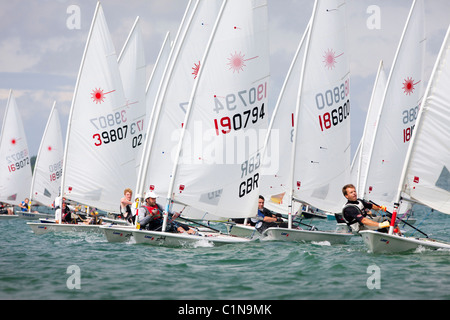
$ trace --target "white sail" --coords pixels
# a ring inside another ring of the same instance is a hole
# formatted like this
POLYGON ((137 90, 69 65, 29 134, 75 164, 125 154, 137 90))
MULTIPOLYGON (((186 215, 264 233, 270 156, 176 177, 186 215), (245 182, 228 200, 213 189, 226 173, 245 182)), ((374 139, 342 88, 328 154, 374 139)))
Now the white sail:
POLYGON ((87 42, 78 77, 69 117, 66 139, 62 186, 63 195, 69 199, 107 211, 118 211, 118 201, 121 197, 125 188, 132 186, 135 182, 135 157, 133 139, 138 136, 140 127, 137 121, 137 110, 126 101, 115 51, 100 3, 98 3, 87 42))
POLYGON ((346 44, 346 2, 341 0, 316 1, 309 31, 300 84, 294 117, 293 148, 291 163, 291 183, 292 197, 322 210, 332 212, 340 212, 345 200, 341 192, 343 182, 350 179, 350 104, 349 55, 346 44))
POLYGON ((204 51, 220 7, 221 0, 215 0, 201 1, 197 0, 193 6, 189 5, 172 49, 169 59, 169 63, 164 73, 164 78, 157 95, 151 121, 152 125, 148 129, 145 146, 141 160, 141 167, 138 175, 139 179, 136 188, 136 193, 143 196, 144 191, 152 190, 161 196, 167 194, 172 170, 175 158, 174 154, 177 146, 191 92, 195 81, 204 51))
MULTIPOLYGON (((148 82, 146 88, 146 111, 145 122, 146 132, 151 125, 150 121, 151 121, 156 101, 157 94, 161 86, 164 75, 164 71, 166 70, 169 59, 172 46, 170 40, 170 32, 167 32, 151 74, 148 82)), ((136 158, 140 161, 138 161, 137 169, 139 169, 143 148, 139 150, 140 155, 136 158)), ((145 134, 142 141, 142 144, 145 145, 146 134, 145 134)))
POLYGON ((362 196, 364 193, 364 186, 366 181, 367 167, 370 161, 369 158, 372 145, 377 125, 378 116, 382 105, 382 101, 386 87, 387 78, 384 69, 383 63, 381 60, 378 70, 373 89, 366 118, 363 135, 355 157, 356 161, 352 165, 352 181, 356 182, 357 194, 362 196), (353 174, 355 174, 355 178, 353 180, 353 174))
POLYGON ((260 164, 264 139, 267 128, 267 97, 269 81, 269 64, 267 0, 224 0, 210 41, 203 58, 197 81, 193 90, 184 124, 184 129, 177 152, 178 158, 175 165, 168 198, 176 202, 180 202, 217 216, 232 218, 255 216, 258 196, 260 164), (264 134, 260 140, 258 136, 262 131, 264 134))
POLYGON ((297 98, 305 51, 305 40, 309 30, 309 25, 308 25, 297 49, 279 95, 277 103, 273 112, 266 141, 264 152, 262 177, 261 181, 260 192, 265 198, 265 206, 270 210, 287 214, 289 209, 290 201, 289 202, 291 180, 290 176, 291 172, 290 166, 285 165, 286 155, 291 154, 292 150, 295 107, 295 102, 297 98))
MULTIPOLYGON (((132 144, 135 155, 136 163, 140 163, 140 156, 143 144, 143 138, 147 124, 145 120, 147 119, 146 107, 146 67, 144 47, 139 17, 137 17, 118 59, 119 68, 123 85, 125 97, 127 101, 127 105, 135 111, 134 123, 137 124, 129 129, 133 132, 137 131, 136 135, 133 139, 132 144)), ((129 186, 134 187, 135 182, 129 186)))
POLYGON ((9 96, 3 121, 0 144, 0 201, 6 203, 14 205, 19 205, 23 200, 29 196, 32 176, 29 151, 22 120, 15 99, 11 89, 9 96))
MULTIPOLYGON (((400 183, 399 189, 414 200, 443 213, 450 214, 450 149, 449 145, 450 137, 450 98, 448 94, 448 89, 450 85, 450 27, 449 27, 431 77, 418 118, 400 183)), ((401 198, 399 193, 397 199, 401 198)))
MULTIPOLYGON (((146 100, 146 68, 144 46, 139 20, 139 17, 137 17, 121 52, 118 59, 119 68, 123 85, 125 97, 127 101, 127 107, 133 109, 135 117, 130 127, 130 133, 133 132, 132 144, 135 161, 135 167, 139 167, 140 163, 140 157, 142 152, 145 129, 147 127, 146 100)), ((136 170, 133 182, 127 187, 132 188, 136 185, 138 171, 136 170)))
POLYGON ((50 113, 41 142, 35 164, 31 188, 30 201, 31 203, 36 202, 46 206, 51 206, 55 198, 60 195, 61 180, 62 174, 64 149, 62 133, 58 110, 55 102, 50 113))
POLYGON ((379 116, 377 122, 377 127, 370 155, 370 164, 366 167, 368 171, 366 175, 367 182, 364 188, 364 197, 387 207, 389 211, 393 210, 397 188, 409 143, 420 107, 423 92, 422 87, 424 82, 423 67, 426 39, 424 28, 424 7, 423 0, 418 0, 413 2, 393 64, 387 83, 379 116))

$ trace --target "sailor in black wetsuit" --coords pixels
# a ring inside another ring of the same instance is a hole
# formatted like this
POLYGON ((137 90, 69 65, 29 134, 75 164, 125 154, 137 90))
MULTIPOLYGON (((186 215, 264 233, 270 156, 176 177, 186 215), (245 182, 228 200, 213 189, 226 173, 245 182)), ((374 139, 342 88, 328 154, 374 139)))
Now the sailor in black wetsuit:
POLYGON ((258 213, 256 219, 256 223, 255 227, 261 234, 265 230, 271 227, 275 227, 288 228, 288 223, 283 221, 281 214, 275 213, 271 211, 264 207, 265 199, 260 194, 258 202, 258 213))
POLYGON ((380 211, 378 210, 386 211, 386 207, 382 206, 378 206, 357 198, 356 188, 351 184, 349 184, 344 186, 342 190, 343 194, 347 199, 348 201, 343 208, 342 213, 344 221, 351 227, 352 231, 357 232, 364 230, 376 230, 380 229, 384 231, 390 226, 390 221, 383 221, 383 217, 371 217, 366 211, 366 209, 380 211))

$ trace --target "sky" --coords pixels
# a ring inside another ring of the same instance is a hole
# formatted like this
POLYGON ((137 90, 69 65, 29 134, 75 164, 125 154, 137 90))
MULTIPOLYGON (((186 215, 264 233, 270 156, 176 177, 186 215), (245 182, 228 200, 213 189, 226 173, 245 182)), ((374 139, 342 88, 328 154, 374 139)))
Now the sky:
MULTIPOLYGON (((57 102, 64 138, 72 98, 81 61, 96 4, 95 0, 1 0, 0 23, 0 119, 3 119, 9 92, 12 88, 24 123, 30 154, 36 155, 53 102, 57 102)), ((348 43, 350 55, 351 78, 352 132, 352 154, 354 154, 362 134, 373 85, 380 60, 383 60, 386 72, 390 70, 411 5, 413 0, 347 0, 348 30, 348 43)), ((147 67, 147 77, 149 77, 166 33, 170 31, 173 40, 189 0, 103 0, 102 5, 118 55, 135 20, 139 15, 144 39, 147 67)), ((269 111, 273 110, 289 66, 313 9, 314 0, 268 0, 271 76, 269 94, 269 111)), ((449 0, 425 0, 425 19, 427 34, 427 49, 425 65, 425 76, 427 83, 450 21, 449 14, 450 4, 449 0)))

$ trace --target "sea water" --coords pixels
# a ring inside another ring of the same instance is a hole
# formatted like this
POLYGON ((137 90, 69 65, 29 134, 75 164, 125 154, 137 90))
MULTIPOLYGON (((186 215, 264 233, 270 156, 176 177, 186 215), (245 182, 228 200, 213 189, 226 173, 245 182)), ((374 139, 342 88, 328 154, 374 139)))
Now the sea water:
MULTIPOLYGON (((360 299, 450 299, 450 250, 418 250, 414 252, 401 254, 375 254, 369 253, 361 238, 357 236, 346 245, 331 245, 327 243, 298 243, 263 241, 235 245, 213 246, 209 243, 199 243, 197 247, 181 248, 158 247, 133 243, 109 243, 102 234, 86 233, 52 233, 36 236, 27 225, 24 219, 0 221, 0 299, 24 299, 29 300, 56 299, 60 300, 83 299, 108 300, 125 299, 142 300, 317 300, 328 299, 337 300, 360 299)), ((450 241, 450 216, 435 212, 429 214, 424 211, 416 214, 417 226, 426 217, 420 228, 434 238, 450 241)), ((314 220, 310 222, 320 230, 333 230, 336 226, 334 221, 314 220)))

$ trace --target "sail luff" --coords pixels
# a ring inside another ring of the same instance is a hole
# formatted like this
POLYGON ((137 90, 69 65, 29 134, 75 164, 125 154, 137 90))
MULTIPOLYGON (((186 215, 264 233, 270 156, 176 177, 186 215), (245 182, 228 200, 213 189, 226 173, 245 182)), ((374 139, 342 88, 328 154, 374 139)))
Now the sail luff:
MULTIPOLYGON (((55 111, 56 103, 56 101, 54 101, 48 120, 45 127, 43 135, 41 139, 40 147, 37 154, 36 158, 35 167, 35 171, 40 159, 43 147, 44 147, 43 144, 45 140, 52 117, 55 111)), ((29 201, 29 213, 31 210, 31 204, 34 198, 33 196, 34 192, 34 188, 36 179, 36 174, 33 174, 32 177, 30 192, 29 201)))
POLYGON ((178 56, 188 30, 199 4, 199 0, 197 0, 192 8, 192 0, 190 0, 186 9, 176 36, 175 39, 174 44, 169 55, 168 62, 166 65, 163 77, 155 99, 155 104, 152 110, 151 118, 147 126, 146 138, 142 154, 141 163, 139 170, 136 188, 136 194, 138 202, 136 205, 138 207, 142 201, 144 196, 145 182, 148 170, 149 161, 151 155, 154 137, 156 132, 156 128, 159 124, 158 121, 163 103, 165 93, 178 56))
MULTIPOLYGON (((361 151, 360 157, 358 163, 357 186, 357 194, 363 195, 366 185, 367 179, 367 175, 364 175, 364 179, 361 183, 361 170, 363 159, 364 143, 366 139, 367 134, 369 127, 368 127, 371 120, 370 117, 371 111, 375 108, 374 103, 376 92, 378 88, 382 70, 383 70, 383 62, 381 59, 379 66, 370 101, 364 128, 364 132, 361 141, 361 148, 360 153, 361 151)), ((378 121, 376 124, 376 129, 378 126, 378 121)), ((382 90, 384 91, 387 89, 385 88, 382 90)), ((373 144, 373 138, 372 140, 372 146, 373 144)))
MULTIPOLYGON (((65 185, 67 166, 67 156, 69 148, 69 144, 71 136, 71 126, 74 108, 76 101, 77 94, 81 77, 83 71, 87 53, 92 35, 92 32, 101 6, 100 1, 98 1, 96 7, 89 31, 88 36, 85 47, 79 70, 75 87, 72 101, 69 115, 68 120, 65 145, 64 151, 63 162, 63 167, 61 181, 61 195, 62 197, 65 189, 65 185)), ((60 204, 55 204, 56 206, 60 204)), ((61 221, 58 222, 61 223, 61 221)))
MULTIPOLYGON (((175 179, 177 172, 179 159, 180 159, 181 150, 186 131, 186 129, 189 125, 190 115, 192 110, 192 106, 201 76, 204 68, 200 68, 198 72, 197 79, 195 80, 185 117, 183 129, 180 137, 175 156, 175 159, 167 195, 167 202, 165 210, 162 231, 165 231, 167 225, 167 221, 169 209, 172 197, 175 179)), ((223 0, 221 7, 214 26, 209 39, 205 52, 201 61, 205 62, 208 56, 211 46, 212 42, 217 31, 218 26, 223 15, 223 12, 227 3, 227 0, 223 0)))
POLYGON ((303 60, 301 73, 300 80, 296 102, 296 106, 294 118, 294 123, 293 140, 290 161, 290 178, 288 187, 289 193, 289 200, 288 223, 288 228, 292 228, 293 201, 294 197, 294 181, 295 161, 297 145, 298 127, 299 121, 299 117, 301 102, 303 88, 305 75, 305 70, 308 59, 309 54, 308 54, 311 41, 311 36, 314 25, 314 22, 316 18, 318 4, 318 0, 316 0, 314 4, 312 16, 310 22, 308 29, 308 33, 306 41, 305 52, 303 60))
MULTIPOLYGON (((397 204, 401 201, 403 189, 406 182, 406 177, 411 161, 411 157, 412 153, 416 150, 416 140, 423 124, 423 118, 426 113, 427 109, 427 103, 430 97, 430 93, 432 89, 436 75, 442 61, 442 57, 448 48, 450 44, 450 26, 449 26, 446 33, 445 37, 431 74, 429 83, 425 92, 422 107, 419 112, 416 122, 415 130, 411 138, 410 144, 407 152, 406 157, 402 171, 397 191, 396 200, 397 204)), ((450 214, 450 211, 445 213, 450 214)))
MULTIPOLYGON (((170 38, 170 31, 168 31, 163 41, 163 43, 157 57, 155 64, 155 68, 153 69, 146 87, 146 94, 147 94, 149 90, 151 85, 154 80, 156 70, 156 66, 158 66, 162 58, 163 53, 165 49, 170 38)), ((162 82, 161 80, 160 84, 162 82)))
MULTIPOLYGON (((411 20, 417 9, 417 0, 414 0, 411 6, 403 31, 396 51, 391 69, 386 83, 386 87, 384 92, 380 109, 376 119, 376 127, 371 144, 371 148, 369 154, 369 162, 366 168, 366 171, 364 175, 367 179, 365 184, 364 195, 365 199, 368 195, 368 179, 373 178, 375 174, 373 172, 378 164, 374 160, 374 156, 379 153, 381 147, 377 146, 382 142, 377 142, 384 133, 380 128, 382 124, 382 118, 387 119, 387 116, 384 116, 385 112, 393 108, 390 106, 386 106, 388 99, 388 94, 392 95, 394 76, 398 73, 399 65, 402 61, 398 59, 400 54, 404 51, 405 43, 405 38, 412 27, 411 20), (377 147, 378 153, 374 152, 377 147)), ((388 205, 387 203, 383 203, 382 199, 374 199, 382 205, 388 205)), ((395 181, 395 186, 399 181, 395 181)), ((372 193, 371 198, 375 197, 372 193)), ((388 191, 384 190, 383 192, 387 193, 388 191)), ((420 60, 419 63, 423 63, 420 60)), ((406 154, 406 151, 402 154, 406 154)), ((398 157, 396 157, 397 161, 398 157)))

